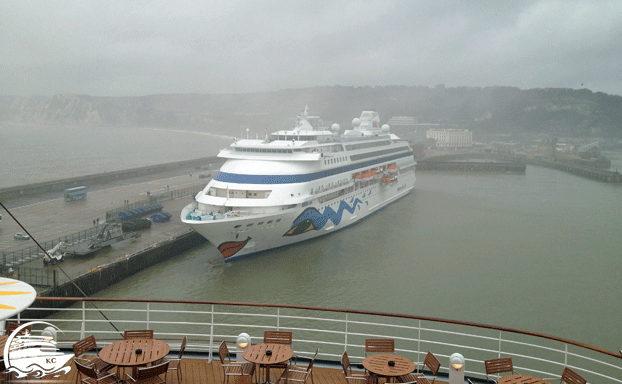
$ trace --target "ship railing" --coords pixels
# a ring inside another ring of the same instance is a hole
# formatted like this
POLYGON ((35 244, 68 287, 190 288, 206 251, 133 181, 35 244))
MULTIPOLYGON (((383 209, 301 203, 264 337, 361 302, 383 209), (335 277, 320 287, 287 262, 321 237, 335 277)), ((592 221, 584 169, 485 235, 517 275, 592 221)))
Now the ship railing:
POLYGON ((311 357, 316 348, 320 349, 319 362, 338 366, 342 352, 347 351, 353 363, 360 364, 364 357, 366 338, 391 338, 395 340, 396 353, 409 358, 420 368, 429 350, 441 361, 441 375, 447 376, 450 356, 457 351, 466 358, 465 371, 468 378, 485 379, 484 360, 502 357, 511 357, 517 372, 551 380, 559 379, 564 367, 568 366, 592 383, 622 383, 622 355, 585 344, 544 334, 503 327, 437 318, 388 313, 290 305, 262 304, 204 301, 84 298, 56 298, 38 297, 32 307, 12 321, 26 322, 45 317, 45 321, 59 327, 59 347, 70 349, 76 341, 92 334, 103 345, 122 338, 122 332, 127 329, 153 329, 157 338, 167 341, 174 351, 185 335, 190 339, 185 351, 209 355, 208 359, 217 358, 218 346, 223 340, 234 343, 237 336, 243 332, 250 334, 253 343, 261 343, 264 330, 292 331, 295 355, 302 358, 311 357))

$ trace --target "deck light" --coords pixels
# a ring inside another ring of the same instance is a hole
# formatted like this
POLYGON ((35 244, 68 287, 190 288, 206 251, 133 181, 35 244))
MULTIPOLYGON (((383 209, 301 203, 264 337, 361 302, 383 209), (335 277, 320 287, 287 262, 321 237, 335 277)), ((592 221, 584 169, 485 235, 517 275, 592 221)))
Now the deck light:
POLYGON ((465 364, 465 360, 463 356, 459 353, 455 353, 450 356, 449 363, 451 368, 449 371, 449 379, 448 384, 464 384, 465 364))
POLYGON ((41 334, 42 337, 49 338, 55 341, 57 341, 57 332, 55 328, 51 327, 45 327, 41 334))
POLYGON ((244 350, 249 347, 250 347, 251 343, 251 337, 246 333, 242 333, 237 336, 236 343, 237 347, 236 360, 239 362, 244 362, 245 360, 242 355, 243 355, 244 350))

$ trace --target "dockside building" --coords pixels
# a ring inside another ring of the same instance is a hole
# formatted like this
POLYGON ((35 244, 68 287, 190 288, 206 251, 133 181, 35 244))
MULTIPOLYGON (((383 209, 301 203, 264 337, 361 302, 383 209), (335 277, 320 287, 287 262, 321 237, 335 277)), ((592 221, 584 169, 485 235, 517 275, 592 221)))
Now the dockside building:
POLYGON ((471 147, 473 145, 472 132, 467 129, 430 129, 426 131, 426 139, 434 139, 436 142, 436 147, 451 148, 471 147))

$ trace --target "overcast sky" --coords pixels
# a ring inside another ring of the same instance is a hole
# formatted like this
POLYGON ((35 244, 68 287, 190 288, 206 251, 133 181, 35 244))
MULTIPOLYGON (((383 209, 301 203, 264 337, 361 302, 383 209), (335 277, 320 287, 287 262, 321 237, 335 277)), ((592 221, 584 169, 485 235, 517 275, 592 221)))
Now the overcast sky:
POLYGON ((47 95, 70 93, 103 96, 131 96, 176 93, 240 93, 315 86, 413 85, 480 86, 515 86, 523 89, 553 87, 581 88, 622 95, 622 1, 576 0, 491 1, 391 0, 366 1, 330 0, 217 1, 103 0, 52 1, 2 0, 0 4, 0 95, 47 95))

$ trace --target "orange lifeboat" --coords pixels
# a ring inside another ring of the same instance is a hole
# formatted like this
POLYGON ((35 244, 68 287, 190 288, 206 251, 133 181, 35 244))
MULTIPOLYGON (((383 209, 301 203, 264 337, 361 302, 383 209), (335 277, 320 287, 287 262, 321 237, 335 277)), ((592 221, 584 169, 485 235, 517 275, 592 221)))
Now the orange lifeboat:
POLYGON ((397 180, 395 176, 393 176, 389 175, 382 178, 382 182, 386 184, 390 184, 396 182, 397 180))

